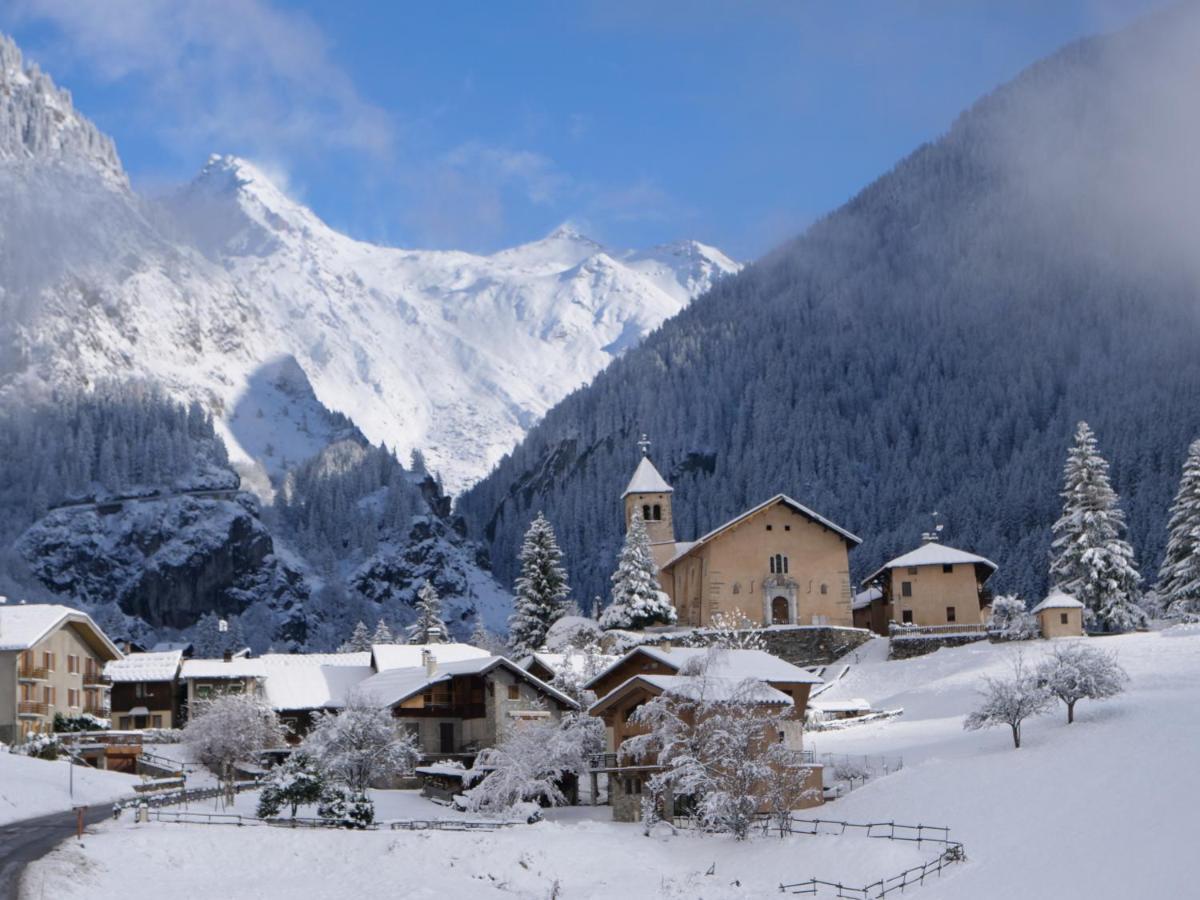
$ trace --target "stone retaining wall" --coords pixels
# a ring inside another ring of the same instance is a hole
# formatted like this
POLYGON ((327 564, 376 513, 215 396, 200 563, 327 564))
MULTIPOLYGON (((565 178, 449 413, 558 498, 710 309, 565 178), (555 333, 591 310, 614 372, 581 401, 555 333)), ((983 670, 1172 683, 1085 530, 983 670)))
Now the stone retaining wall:
POLYGON ((889 658, 894 660, 907 659, 931 653, 943 647, 955 647, 988 640, 988 634, 981 632, 976 633, 963 633, 944 635, 927 635, 907 637, 895 637, 890 640, 889 658))

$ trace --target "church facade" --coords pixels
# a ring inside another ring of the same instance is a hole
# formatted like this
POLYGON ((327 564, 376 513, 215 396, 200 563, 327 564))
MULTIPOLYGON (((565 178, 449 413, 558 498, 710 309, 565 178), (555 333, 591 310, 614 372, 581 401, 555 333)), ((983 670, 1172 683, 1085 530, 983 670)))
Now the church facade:
POLYGON ((853 625, 849 554, 861 539, 784 494, 776 495, 694 541, 676 541, 673 524, 673 489, 644 454, 623 496, 626 528, 635 510, 640 512, 646 525, 661 587, 671 597, 680 625, 707 627, 716 613, 741 614, 757 624, 853 625))

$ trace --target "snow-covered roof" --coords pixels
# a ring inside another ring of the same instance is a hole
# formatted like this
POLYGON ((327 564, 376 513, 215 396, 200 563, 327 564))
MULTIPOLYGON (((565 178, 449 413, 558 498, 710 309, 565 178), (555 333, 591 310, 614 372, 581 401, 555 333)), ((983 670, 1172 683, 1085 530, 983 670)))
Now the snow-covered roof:
POLYGON ((635 493, 670 493, 674 490, 664 479, 647 456, 643 456, 636 469, 622 497, 635 493))
POLYGON ((397 668, 423 667, 422 650, 428 650, 440 664, 461 660, 490 658, 488 651, 466 644, 458 643, 434 643, 430 644, 374 644, 371 649, 374 668, 380 672, 397 668))
POLYGON ((695 700, 707 700, 717 702, 728 701, 736 697, 744 702, 765 705, 794 706, 793 698, 760 680, 716 676, 639 674, 631 677, 600 698, 588 710, 592 715, 596 715, 615 700, 626 693, 631 687, 642 686, 660 692, 695 700))
POLYGON ((221 659, 189 659, 182 662, 180 677, 184 679, 225 679, 264 678, 266 673, 263 660, 258 658, 235 657, 229 661, 221 659))
POLYGON ((1058 590, 1054 590, 1046 598, 1033 608, 1032 612, 1037 613, 1044 610, 1055 609, 1082 609, 1084 604, 1067 593, 1058 590))
POLYGON ((933 542, 927 542, 916 549, 893 559, 882 566, 862 581, 863 585, 871 581, 887 570, 895 568, 914 567, 932 565, 945 565, 962 564, 983 565, 990 570, 989 575, 998 569, 997 564, 981 556, 933 542))
POLYGON ((856 610, 868 607, 875 600, 882 598, 883 594, 881 589, 877 587, 870 587, 855 594, 852 604, 852 609, 856 610))
POLYGON ((865 712, 870 711, 871 707, 868 701, 862 698, 850 698, 841 700, 815 700, 809 702, 809 709, 820 712, 865 712))
POLYGON ((132 682, 171 681, 177 676, 182 659, 182 650, 173 651, 132 653, 121 659, 108 662, 104 670, 105 675, 114 683, 132 682))
POLYGON ((745 520, 776 504, 782 503, 804 516, 835 532, 850 544, 857 545, 861 543, 861 538, 841 527, 790 497, 781 493, 763 502, 721 525, 701 537, 697 541, 676 543, 676 554, 661 567, 665 570, 698 547, 707 543, 728 529, 738 525, 745 520))
POLYGON ((267 654, 260 658, 265 668, 265 691, 268 703, 277 710, 334 709, 343 707, 348 693, 374 675, 369 652, 333 654, 267 654))
POLYGON ((574 700, 534 676, 504 657, 486 656, 481 658, 465 659, 439 664, 433 673, 429 674, 424 666, 397 668, 377 673, 361 683, 359 689, 363 695, 379 705, 391 707, 423 691, 429 686, 458 676, 473 675, 483 676, 499 666, 507 669, 567 706, 575 707, 574 700))
POLYGON ((710 676, 741 680, 752 678, 774 683, 800 683, 819 684, 823 680, 811 672, 793 665, 763 650, 734 649, 711 652, 709 648, 669 648, 654 646, 640 646, 631 651, 591 679, 587 686, 591 686, 618 668, 626 660, 638 654, 646 655, 678 672, 689 662, 711 654, 707 672, 710 676))
MULTIPOLYGON (((589 656, 581 651, 570 654, 562 653, 536 652, 522 661, 522 668, 528 669, 536 661, 544 667, 557 675, 567 666, 575 675, 584 675, 589 656)), ((616 655, 596 654, 593 658, 600 668, 606 668, 621 658, 616 655)))
POLYGON ((31 648, 61 625, 69 622, 83 626, 90 638, 89 643, 98 651, 103 651, 111 659, 121 659, 122 653, 86 613, 56 604, 0 604, 0 651, 23 651, 31 648))

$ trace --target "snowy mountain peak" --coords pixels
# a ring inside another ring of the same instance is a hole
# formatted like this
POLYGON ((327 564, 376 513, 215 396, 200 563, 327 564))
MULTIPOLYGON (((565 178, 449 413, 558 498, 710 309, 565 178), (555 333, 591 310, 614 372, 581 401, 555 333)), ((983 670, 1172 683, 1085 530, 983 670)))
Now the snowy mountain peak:
POLYGON ((75 111, 70 93, 60 88, 34 64, 26 64, 18 46, 5 35, 0 34, 0 162, 18 161, 46 161, 75 168, 85 167, 98 172, 111 185, 127 188, 128 183, 113 142, 90 122, 75 111))

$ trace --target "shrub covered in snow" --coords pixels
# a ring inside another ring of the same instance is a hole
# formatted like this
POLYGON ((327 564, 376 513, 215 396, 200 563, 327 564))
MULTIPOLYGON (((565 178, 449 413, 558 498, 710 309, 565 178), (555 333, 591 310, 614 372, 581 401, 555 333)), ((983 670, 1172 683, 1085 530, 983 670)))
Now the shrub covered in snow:
POLYGON ((16 744, 11 747, 11 752, 35 758, 46 760, 55 760, 65 751, 60 738, 57 734, 40 732, 30 735, 22 744, 16 744))
POLYGON ((400 732, 389 710, 374 704, 358 693, 351 693, 344 708, 338 713, 327 712, 318 714, 313 728, 303 744, 303 749, 330 780, 342 783, 358 794, 364 794, 374 780, 389 778, 396 773, 411 770, 419 758, 416 737, 400 732))
POLYGON ((1013 594, 995 596, 988 626, 989 631, 1004 640, 1027 640, 1037 637, 1040 632, 1036 617, 1030 613, 1024 600, 1013 594))
POLYGON ((98 717, 88 713, 83 713, 72 716, 65 716, 61 713, 55 713, 53 726, 54 732, 66 733, 106 730, 111 727, 111 720, 104 718, 98 717))
POLYGON ((1052 695, 1040 684, 1037 675, 1029 670, 1021 653, 1017 653, 1012 660, 1010 676, 1001 678, 985 676, 979 692, 983 699, 981 705, 966 717, 964 724, 965 730, 977 730, 1005 724, 1010 727, 1015 748, 1021 747, 1021 726, 1026 719, 1045 713, 1053 701, 1052 695))
POLYGON ((1045 690, 1066 705, 1068 725, 1073 722, 1075 705, 1081 699, 1106 699, 1121 693, 1129 679, 1124 669, 1119 664, 1115 653, 1077 642, 1056 645, 1052 654, 1042 662, 1037 671, 1038 680, 1045 690))
POLYGON ((366 828, 373 824, 375 817, 374 804, 366 794, 349 791, 340 786, 334 785, 326 788, 318 801, 318 814, 321 818, 335 822, 347 828, 366 828))
POLYGON ((319 802, 326 788, 326 783, 322 773, 313 760, 304 752, 295 752, 283 763, 272 770, 266 779, 260 792, 257 813, 260 818, 272 818, 278 815, 283 806, 290 806, 292 818, 296 816, 299 807, 319 802))

